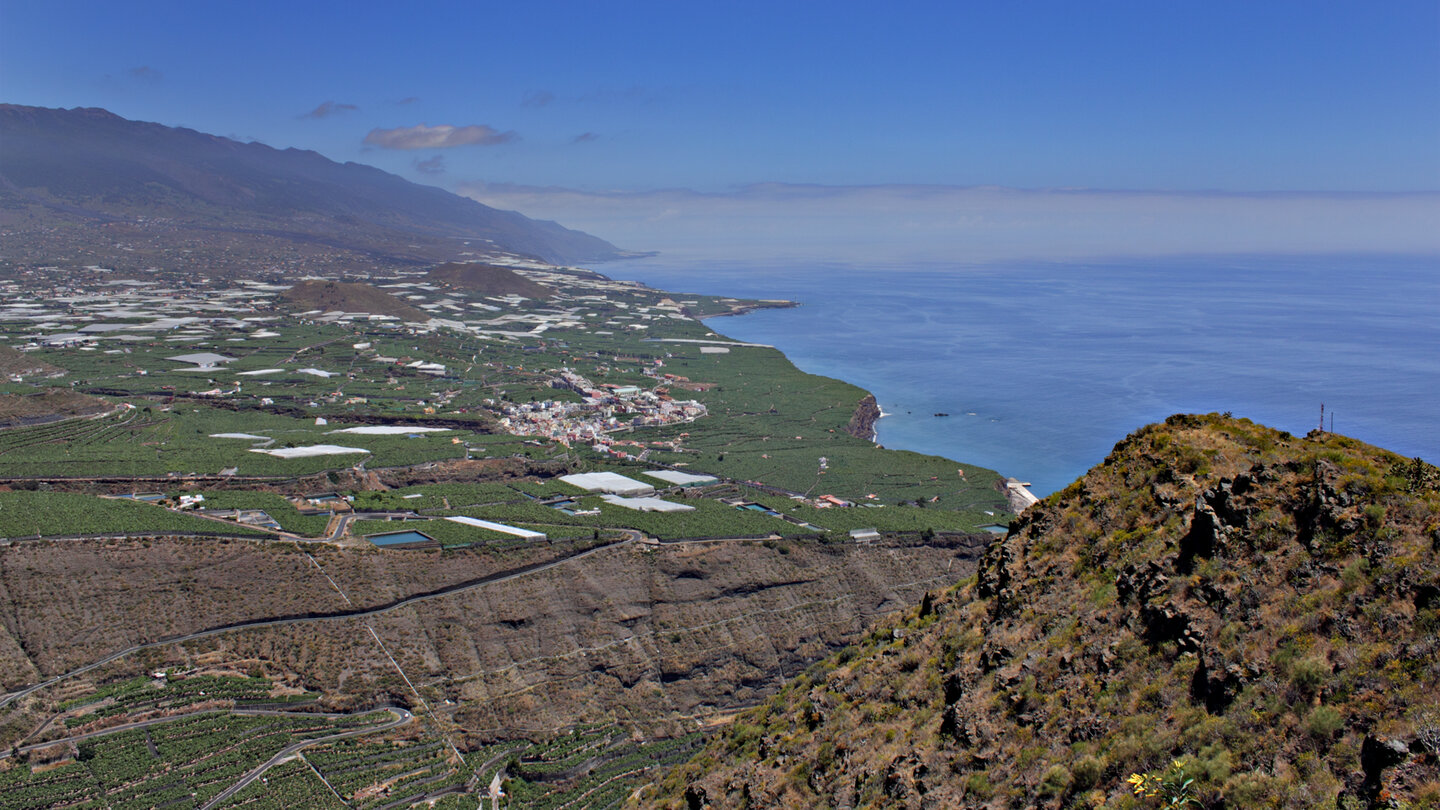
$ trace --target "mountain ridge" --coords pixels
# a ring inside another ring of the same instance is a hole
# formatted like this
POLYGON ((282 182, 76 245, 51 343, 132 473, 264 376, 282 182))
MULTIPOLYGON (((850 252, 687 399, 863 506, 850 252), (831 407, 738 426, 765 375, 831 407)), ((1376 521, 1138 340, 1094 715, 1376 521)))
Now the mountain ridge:
POLYGON ((806 671, 763 707, 743 716, 639 805, 673 808, 740 807, 1434 807, 1440 804, 1440 664, 1435 632, 1440 623, 1440 470, 1345 437, 1318 432, 1303 438, 1215 414, 1177 417, 1136 431, 1086 476, 1027 511, 986 550, 974 577, 924 599, 901 618, 875 626, 863 641, 806 671))
MULTIPOLYGON (((54 109, 0 103, 0 207, 8 226, 32 226, 24 232, 32 243, 43 230, 34 226, 61 221, 127 225, 155 244, 144 254, 185 249, 192 260, 205 234, 251 235, 251 243, 275 242, 260 257, 304 248, 321 255, 326 249, 407 264, 428 264, 462 256, 512 254, 560 264, 633 256, 596 237, 510 211, 495 209, 436 187, 420 185, 366 164, 335 162, 314 151, 241 142, 187 128, 129 120, 101 108, 54 109)), ((214 246, 197 257, 214 263, 243 264, 239 248, 214 246)), ((115 234, 103 233, 80 245, 101 256, 114 252, 115 234)))

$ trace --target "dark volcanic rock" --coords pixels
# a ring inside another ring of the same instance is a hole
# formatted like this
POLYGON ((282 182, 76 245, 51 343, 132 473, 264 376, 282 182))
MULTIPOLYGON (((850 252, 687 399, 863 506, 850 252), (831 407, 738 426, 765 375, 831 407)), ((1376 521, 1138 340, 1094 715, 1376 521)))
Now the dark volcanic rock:
POLYGON ((1189 780, 1199 807, 1428 805, 1439 782, 1440 646, 1433 637, 1440 573, 1432 536, 1440 522, 1440 492, 1410 487, 1393 454, 1329 433, 1302 440, 1243 421, 1211 415, 1175 417, 1130 436, 1082 480, 1033 507, 986 550, 973 581, 932 597, 929 606, 872 630, 865 642, 815 668, 735 727, 776 730, 762 759, 728 733, 666 779, 653 806, 674 807, 688 784, 707 790, 712 805, 738 806, 742 792, 753 807, 814 806, 970 808, 1116 806, 1135 802, 1127 776, 1140 773, 1189 780), (829 696, 822 722, 796 734, 799 700, 814 694, 829 696), (812 762, 802 784, 784 763, 812 762))
POLYGON ((851 435, 869 441, 874 441, 876 434, 874 426, 882 414, 877 402, 872 394, 866 394, 857 405, 854 413, 845 430, 851 435))

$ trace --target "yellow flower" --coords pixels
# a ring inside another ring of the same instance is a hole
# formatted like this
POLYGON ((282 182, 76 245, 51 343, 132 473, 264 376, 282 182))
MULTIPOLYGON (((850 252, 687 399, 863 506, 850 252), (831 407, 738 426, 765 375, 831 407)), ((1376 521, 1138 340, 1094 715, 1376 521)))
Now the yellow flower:
POLYGON ((1149 790, 1148 784, 1149 778, 1149 774, 1132 773, 1126 780, 1132 787, 1134 794, 1138 796, 1145 796, 1149 790))

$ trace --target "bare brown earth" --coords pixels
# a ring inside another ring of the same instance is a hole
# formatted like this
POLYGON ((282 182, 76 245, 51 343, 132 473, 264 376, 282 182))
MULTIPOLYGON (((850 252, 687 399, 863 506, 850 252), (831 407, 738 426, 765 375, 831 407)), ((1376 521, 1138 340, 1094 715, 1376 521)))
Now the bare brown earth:
MULTIPOLYGON (((230 663, 239 668, 263 664, 269 675, 322 691, 338 706, 412 697, 366 628, 371 626, 432 703, 456 702, 452 717, 459 730, 477 739, 560 728, 578 722, 614 717, 657 730, 692 728, 697 717, 756 703, 787 677, 849 640, 873 618, 900 608, 972 572, 975 545, 893 547, 742 541, 650 547, 631 542, 558 566, 377 615, 239 631, 145 650, 81 677, 102 681, 161 666, 230 663)), ((361 551, 255 543, 156 539, 152 541, 67 542, 6 546, 0 552, 0 676, 12 688, 62 673, 136 644, 258 618, 339 612, 380 605, 573 552, 547 545, 500 555, 483 551, 361 551), (349 596, 347 605, 324 574, 349 596)), ((41 705, 58 690, 38 693, 41 705)))
POLYGON ((491 296, 518 295, 529 298, 548 299, 554 294, 552 290, 517 273, 509 268, 476 262, 465 263, 447 262, 436 267, 426 274, 427 280, 460 289, 491 296))
POLYGON ((876 438, 875 424, 881 416, 881 412, 873 394, 866 394, 857 405, 854 414, 845 429, 847 433, 855 437, 872 441, 876 438))
POLYGON ((36 376, 57 376, 65 374, 65 370, 32 356, 8 346, 0 346, 0 375, 7 377, 14 375, 23 377, 36 376))
POLYGON ((104 413, 115 406, 105 400, 61 389, 46 389, 42 392, 31 394, 0 394, 0 427, 84 415, 104 413))

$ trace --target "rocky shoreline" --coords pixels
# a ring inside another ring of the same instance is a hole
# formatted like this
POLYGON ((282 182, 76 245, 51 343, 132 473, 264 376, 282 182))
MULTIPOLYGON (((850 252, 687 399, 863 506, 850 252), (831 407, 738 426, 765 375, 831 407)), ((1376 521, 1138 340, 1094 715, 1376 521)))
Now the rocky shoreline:
POLYGON ((873 442, 876 437, 875 425, 879 418, 883 415, 873 394, 867 393, 857 404, 855 411, 845 430, 851 436, 873 442))
POLYGON ((735 301, 728 311, 697 316, 699 320, 706 320, 717 317, 728 317, 742 315, 754 311, 765 309, 788 308, 796 308, 800 306, 798 302, 780 299, 735 301))

